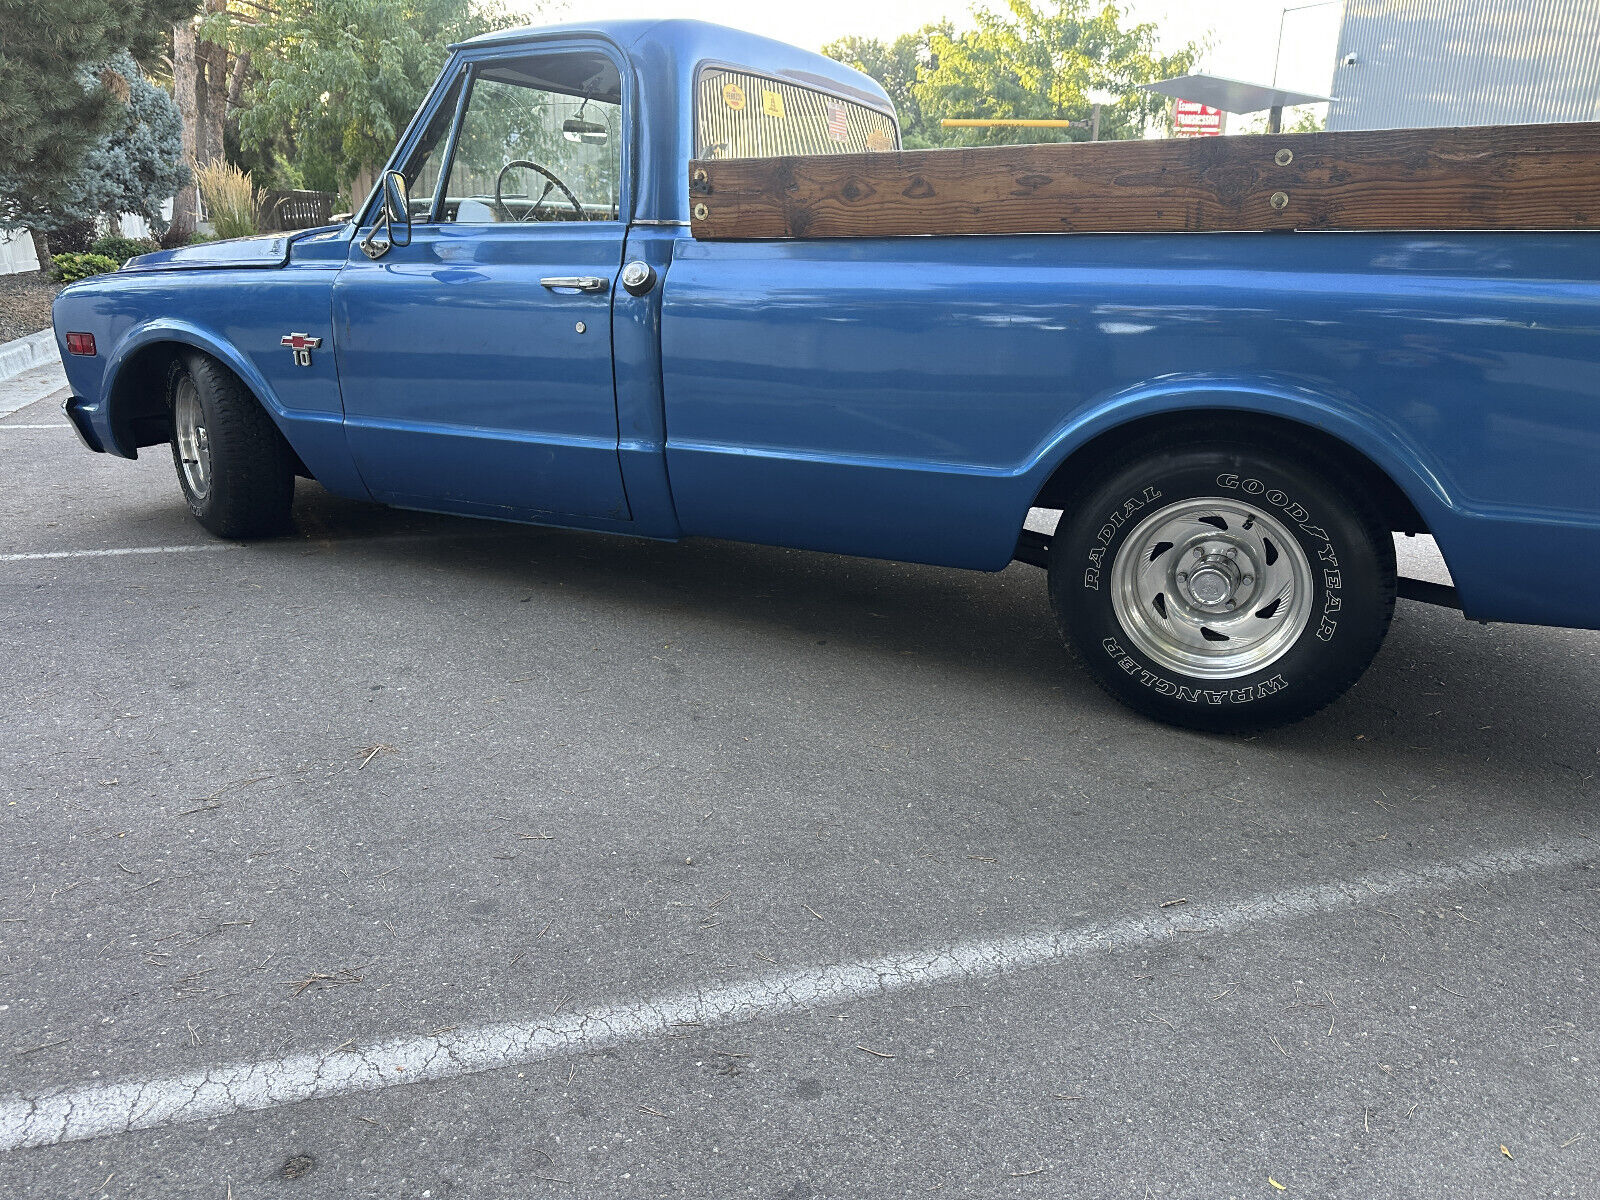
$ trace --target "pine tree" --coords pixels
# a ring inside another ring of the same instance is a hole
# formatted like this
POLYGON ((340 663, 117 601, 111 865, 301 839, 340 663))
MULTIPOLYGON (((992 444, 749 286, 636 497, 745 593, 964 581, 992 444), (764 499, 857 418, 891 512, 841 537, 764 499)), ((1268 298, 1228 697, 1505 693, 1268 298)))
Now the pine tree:
POLYGON ((181 122, 177 107, 169 95, 146 80, 129 54, 123 53, 104 65, 127 81, 128 99, 112 124, 84 156, 78 169, 51 203, 44 224, 106 218, 113 227, 121 213, 140 214, 157 233, 166 227, 160 211, 164 202, 189 181, 192 175, 182 155, 181 122))
MULTIPOLYGON (((85 155, 118 119, 128 102, 131 86, 127 78, 108 65, 87 71, 127 50, 137 61, 152 62, 161 54, 169 26, 197 11, 197 0, 0 0, 0 134, 0 229, 26 227, 25 207, 34 218, 54 197, 63 196, 81 171, 85 155)), ((35 232, 42 267, 48 260, 48 244, 35 232)))

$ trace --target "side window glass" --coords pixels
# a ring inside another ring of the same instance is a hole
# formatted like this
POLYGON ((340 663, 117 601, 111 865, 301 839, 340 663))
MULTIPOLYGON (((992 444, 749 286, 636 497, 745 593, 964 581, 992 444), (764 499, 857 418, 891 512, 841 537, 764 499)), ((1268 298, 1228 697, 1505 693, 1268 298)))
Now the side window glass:
POLYGON ((442 168, 448 132, 455 117, 463 76, 459 74, 439 104, 402 172, 407 181, 413 220, 425 220, 430 211, 442 168))
POLYGON ((475 72, 444 191, 439 220, 478 224, 619 219, 622 162, 621 87, 619 73, 609 58, 596 52, 569 52, 482 63, 475 72))

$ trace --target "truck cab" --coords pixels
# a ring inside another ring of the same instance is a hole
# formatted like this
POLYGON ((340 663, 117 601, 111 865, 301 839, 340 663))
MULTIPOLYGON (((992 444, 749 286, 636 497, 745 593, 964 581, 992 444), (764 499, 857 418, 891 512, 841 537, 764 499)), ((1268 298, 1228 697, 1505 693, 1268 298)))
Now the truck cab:
POLYGON ((380 217, 379 199, 368 206, 332 290, 332 316, 349 452, 372 497, 390 503, 517 519, 548 520, 677 534, 665 488, 657 340, 661 277, 689 216, 685 163, 695 155, 815 152, 897 146, 892 107, 872 80, 828 60, 696 21, 564 27, 489 35, 458 46, 391 163, 408 185, 409 234, 371 258, 370 228, 380 217), (638 279, 627 287, 619 277, 631 262, 638 279))
POLYGON ((874 80, 822 56, 701 21, 609 21, 502 31, 456 45, 385 169, 404 181, 406 216, 391 237, 380 191, 343 227, 165 250, 133 260, 118 275, 70 289, 58 310, 58 325, 99 327, 97 356, 64 354, 74 392, 67 411, 89 448, 133 458, 141 447, 172 441, 167 375, 175 356, 192 347, 214 356, 261 402, 295 451, 297 469, 337 493, 429 510, 675 537, 682 533, 667 484, 660 350, 662 278, 690 219, 686 163, 694 156, 894 150, 900 141, 891 103, 874 80), (621 282, 630 262, 639 282, 621 282))

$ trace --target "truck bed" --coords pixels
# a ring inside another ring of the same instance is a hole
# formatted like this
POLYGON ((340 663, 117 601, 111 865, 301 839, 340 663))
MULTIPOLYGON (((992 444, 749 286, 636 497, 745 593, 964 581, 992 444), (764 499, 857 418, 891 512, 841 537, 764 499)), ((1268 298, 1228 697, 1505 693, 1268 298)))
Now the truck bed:
POLYGON ((1026 513, 1059 465, 1109 432, 1158 414, 1220 410, 1290 421, 1356 448, 1402 489, 1450 561, 1468 617, 1591 627, 1598 620, 1591 598, 1600 582, 1600 238, 1592 234, 1528 232, 1359 233, 1294 238, 1255 233, 801 239, 679 242, 665 284, 661 327, 668 466, 678 518, 690 533, 991 570, 1009 562, 1026 513))

